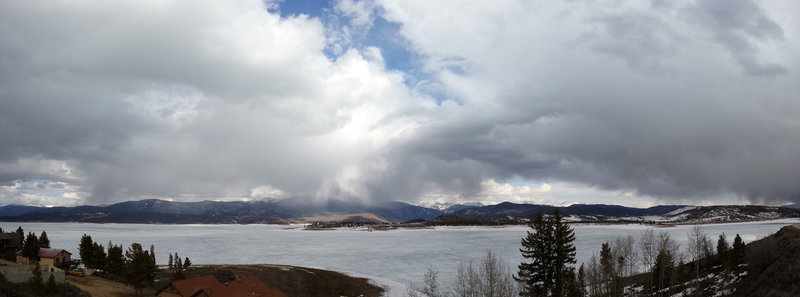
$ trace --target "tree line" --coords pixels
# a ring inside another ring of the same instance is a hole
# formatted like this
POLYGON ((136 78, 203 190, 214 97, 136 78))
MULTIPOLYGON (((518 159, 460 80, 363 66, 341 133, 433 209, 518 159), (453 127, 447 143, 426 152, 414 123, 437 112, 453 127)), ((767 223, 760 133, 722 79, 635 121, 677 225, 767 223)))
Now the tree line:
MULTIPOLYGON (((50 241, 47 235, 46 231, 43 230, 38 238, 35 233, 29 231, 26 237, 24 231, 20 225, 15 232, 20 239, 22 255, 24 257, 31 261, 37 257, 40 248, 50 248, 50 241)), ((1 228, 0 232, 2 232, 1 228)))
POLYGON ((576 272, 575 265, 576 261, 575 234, 571 227, 556 210, 552 216, 545 217, 540 212, 528 224, 530 229, 522 239, 520 251, 524 259, 518 266, 516 275, 512 274, 502 260, 490 251, 479 263, 477 269, 469 262, 459 266, 456 279, 450 290, 442 290, 437 282, 438 272, 431 268, 426 272, 423 287, 409 286, 405 296, 414 297, 420 296, 437 297, 449 296, 460 297, 509 297, 513 296, 532 297, 559 297, 672 296, 678 292, 674 286, 680 284, 694 285, 691 296, 704 296, 709 292, 708 284, 700 281, 700 277, 712 272, 727 276, 732 269, 743 263, 745 254, 745 243, 737 233, 731 246, 725 234, 719 235, 715 246, 700 226, 696 226, 687 234, 688 242, 685 254, 681 252, 680 245, 665 231, 657 232, 651 228, 645 229, 638 240, 631 235, 621 236, 601 244, 599 254, 594 253, 588 263, 582 263, 576 272), (503 288, 495 290, 484 288, 503 288))
MULTIPOLYGON (((153 282, 158 269, 157 265, 154 245, 150 245, 149 250, 145 250, 141 244, 134 242, 124 251, 122 245, 115 245, 109 240, 107 248, 91 239, 91 235, 83 234, 79 244, 79 252, 82 262, 86 267, 103 271, 107 278, 119 279, 134 287, 137 294, 140 289, 153 282)), ((188 256, 181 260, 177 252, 173 256, 170 252, 168 266, 169 270, 173 272, 171 280, 180 280, 185 278, 184 272, 191 266, 191 261, 188 256)))
POLYGON ((107 250, 103 245, 93 241, 90 235, 84 234, 81 238, 79 245, 79 254, 84 265, 88 268, 101 270, 113 277, 119 277, 126 283, 134 287, 136 293, 147 284, 153 282, 157 268, 154 249, 154 245, 151 244, 149 250, 145 250, 140 243, 133 242, 124 253, 122 245, 115 245, 109 241, 107 250))
POLYGON ((585 286, 588 287, 586 296, 615 296, 632 295, 655 296, 673 296, 679 288, 674 286, 691 282, 696 296, 704 296, 707 284, 697 280, 711 272, 718 273, 724 276, 744 261, 745 243, 737 233, 732 246, 728 243, 725 233, 719 235, 716 247, 700 226, 694 226, 688 235, 688 242, 685 253, 681 252, 680 246, 666 231, 656 232, 652 228, 643 231, 638 241, 631 236, 618 237, 609 242, 602 243, 599 255, 594 254, 589 261, 585 286), (643 271, 647 276, 642 287, 642 291, 637 294, 625 291, 625 287, 631 289, 634 284, 633 276, 643 271))
POLYGON ((552 216, 545 218, 540 212, 528 225, 531 229, 521 241, 522 247, 520 251, 525 261, 519 264, 517 274, 512 274, 510 269, 502 259, 490 251, 475 265, 470 261, 459 265, 455 282, 449 290, 440 289, 438 282, 438 272, 432 268, 427 271, 424 278, 424 286, 420 287, 409 286, 405 296, 414 297, 422 296, 435 297, 502 297, 525 296, 552 296, 565 297, 584 296, 584 287, 580 285, 584 276, 583 269, 576 272, 574 267, 576 250, 574 243, 575 238, 574 231, 557 210, 552 216))

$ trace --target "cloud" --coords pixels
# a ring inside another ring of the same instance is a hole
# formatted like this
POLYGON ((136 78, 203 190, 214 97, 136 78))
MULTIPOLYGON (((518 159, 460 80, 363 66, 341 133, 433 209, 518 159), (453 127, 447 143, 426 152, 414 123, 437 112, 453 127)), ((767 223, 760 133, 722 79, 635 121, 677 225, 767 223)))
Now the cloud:
MULTIPOLYGON (((429 98, 411 97, 399 74, 384 71, 378 49, 348 50, 332 61, 322 53, 327 41, 321 21, 300 16, 285 18, 266 11, 261 1, 242 1, 220 4, 212 2, 172 1, 131 5, 99 3, 69 4, 25 2, 2 3, 3 28, 3 39, 15 40, 0 48, 2 60, 2 121, 0 151, 4 162, 14 164, 30 160, 67 163, 83 179, 71 181, 86 188, 90 204, 144 197, 173 197, 180 200, 215 199, 222 197, 248 197, 253 188, 266 183, 294 195, 313 195, 353 168, 369 170, 372 156, 394 139, 405 137, 401 130, 413 130, 403 110, 429 105, 429 98), (398 114, 390 121, 380 122, 390 114, 398 114)), ((5 181, 38 178, 42 173, 31 164, 4 169, 5 181)))
POLYGON ((36 203, 103 203, 152 197, 180 200, 267 198, 271 196, 356 199, 363 201, 479 198, 561 202, 572 201, 618 202, 746 199, 756 202, 796 201, 800 195, 797 153, 800 105, 792 96, 798 92, 796 25, 797 4, 737 1, 727 8, 719 2, 622 2, 468 1, 456 5, 435 1, 335 1, 327 17, 279 16, 271 3, 254 0, 229 2, 176 0, 132 3, 15 1, 0 2, 0 155, 0 183, 5 187, 1 203, 30 200, 36 203), (377 19, 397 26, 402 44, 417 60, 410 71, 427 74, 423 84, 408 86, 408 73, 387 69, 384 49, 353 41, 368 37, 377 19), (515 178, 531 181, 548 180, 549 192, 537 181, 529 185, 509 184, 515 178), (63 188, 29 192, 27 183, 63 188), (596 194, 601 200, 581 199, 596 194))
POLYGON ((284 198, 287 194, 281 190, 268 185, 262 185, 251 189, 250 197, 255 198, 284 198))
POLYGON ((79 187, 67 183, 37 180, 33 181, 24 181, 16 180, 7 185, 0 185, 0 200, 9 205, 13 204, 24 205, 47 206, 71 206, 80 205, 84 200, 87 195, 87 193, 81 191, 79 187))
MULTIPOLYGON (((439 65, 441 60, 456 59, 465 65, 462 72, 439 66, 438 78, 460 106, 451 110, 443 104, 441 120, 430 125, 416 149, 449 160, 474 160, 483 165, 486 176, 501 180, 518 175, 531 180, 552 179, 575 182, 603 189, 633 191, 639 195, 677 199, 710 196, 725 193, 747 197, 755 202, 793 200, 800 198, 800 188, 791 185, 797 174, 783 164, 800 164, 800 159, 788 153, 788 148, 798 145, 794 115, 800 106, 789 95, 797 91, 790 65, 796 65, 796 57, 787 50, 798 43, 783 28, 791 28, 794 22, 784 17, 781 24, 768 15, 783 16, 751 2, 739 1, 735 12, 749 7, 744 20, 706 6, 667 5, 654 9, 641 2, 542 3, 509 1, 489 4, 466 2, 457 9, 442 9, 435 3, 380 2, 386 9, 385 18, 402 24, 401 32, 419 53, 428 57, 430 65, 439 65), (761 57, 768 54, 788 71, 773 73, 770 81, 754 80, 751 75, 762 74, 742 62, 742 56, 764 67, 761 57), (741 49, 718 37, 709 40, 708 36, 731 35, 745 44, 741 49), (698 21, 697 14, 711 17, 714 21, 698 21)), ((795 5, 783 8, 785 13, 798 10, 795 5)))
POLYGON ((782 27, 770 18, 769 14, 756 3, 750 0, 723 1, 716 0, 696 2, 690 9, 696 21, 709 30, 716 41, 727 49, 747 74, 758 76, 770 76, 786 74, 788 68, 777 63, 761 61, 759 50, 759 43, 771 42, 781 42, 785 40, 782 27))

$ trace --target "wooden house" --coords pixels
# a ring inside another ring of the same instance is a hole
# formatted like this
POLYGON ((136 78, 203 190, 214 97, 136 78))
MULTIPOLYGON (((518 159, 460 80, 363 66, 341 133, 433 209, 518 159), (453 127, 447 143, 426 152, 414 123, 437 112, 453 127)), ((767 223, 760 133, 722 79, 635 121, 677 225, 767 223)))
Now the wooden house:
POLYGON ((22 251, 17 251, 17 263, 24 264, 33 264, 38 263, 41 265, 47 265, 55 267, 65 267, 66 264, 71 261, 71 253, 65 250, 61 249, 44 248, 40 248, 35 259, 31 259, 31 261, 27 258, 22 256, 22 251))

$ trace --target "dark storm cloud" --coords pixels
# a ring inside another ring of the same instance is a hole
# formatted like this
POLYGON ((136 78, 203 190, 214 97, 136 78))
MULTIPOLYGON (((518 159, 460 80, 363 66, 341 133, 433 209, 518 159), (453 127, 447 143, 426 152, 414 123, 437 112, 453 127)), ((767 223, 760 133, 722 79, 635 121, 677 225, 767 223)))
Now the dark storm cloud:
POLYGON ((737 0, 733 1, 719 0, 699 1, 695 2, 696 7, 692 7, 692 12, 697 21, 710 29, 715 40, 727 49, 748 75, 767 76, 781 75, 787 72, 786 67, 772 61, 764 61, 760 58, 757 43, 766 41, 779 42, 784 40, 784 31, 757 3, 750 0, 737 0))

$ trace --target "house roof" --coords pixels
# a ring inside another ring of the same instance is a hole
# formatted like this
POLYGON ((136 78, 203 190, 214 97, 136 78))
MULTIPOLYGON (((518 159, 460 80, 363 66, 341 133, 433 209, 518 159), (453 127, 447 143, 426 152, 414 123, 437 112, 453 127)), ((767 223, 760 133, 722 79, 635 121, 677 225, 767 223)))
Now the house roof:
MULTIPOLYGON (((37 257, 44 258, 55 258, 59 254, 62 252, 72 255, 71 253, 65 250, 61 249, 44 248, 40 248, 37 254, 37 257)), ((22 251, 21 250, 16 252, 17 255, 22 255, 22 251)))
POLYGON ((269 297, 287 297, 283 292, 277 289, 272 289, 267 286, 256 277, 249 277, 241 280, 232 281, 219 286, 210 288, 197 292, 194 296, 200 295, 200 293, 204 293, 210 297, 242 297, 246 296, 269 297))
POLYGON ((176 281, 171 282, 170 286, 174 287, 178 292, 182 296, 187 297, 192 296, 203 289, 218 286, 221 284, 213 276, 209 274, 210 275, 204 275, 197 277, 176 281))
POLYGON ((0 240, 17 240, 19 239, 19 235, 16 233, 0 233, 0 240))
POLYGON ((61 249, 41 248, 40 248, 37 255, 39 257, 49 258, 53 258, 55 257, 62 252, 65 252, 71 255, 71 253, 65 250, 61 249))
POLYGON ((10 242, 10 245, 15 246, 19 246, 20 244, 20 239, 18 234, 16 233, 0 233, 0 241, 5 241, 10 242))

